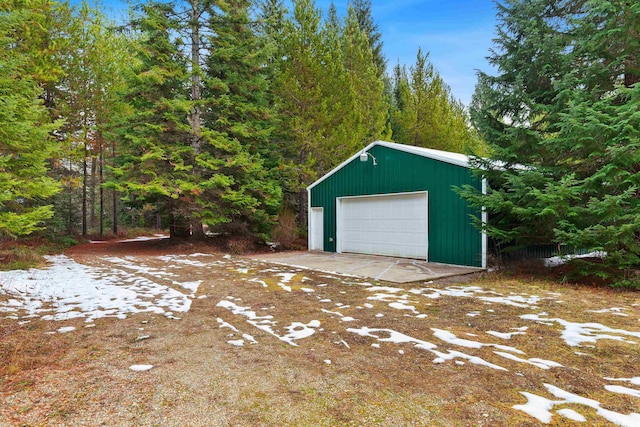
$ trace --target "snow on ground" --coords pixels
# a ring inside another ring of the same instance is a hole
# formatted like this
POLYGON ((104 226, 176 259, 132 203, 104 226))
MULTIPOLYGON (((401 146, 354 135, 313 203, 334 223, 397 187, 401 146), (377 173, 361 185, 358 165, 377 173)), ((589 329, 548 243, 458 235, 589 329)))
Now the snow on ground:
MULTIPOLYGON (((271 315, 259 316, 249 307, 240 306, 229 300, 221 300, 216 306, 226 308, 234 314, 245 317, 247 322, 253 326, 272 335, 285 342, 293 346, 299 346, 294 341, 300 339, 306 338, 314 334, 316 329, 321 325, 318 320, 312 320, 306 324, 301 322, 295 322, 283 328, 289 332, 284 335, 280 335, 274 330, 277 323, 271 315)), ((233 300, 238 298, 229 297, 233 300)))
POLYGON ((63 255, 45 257, 50 264, 48 268, 0 272, 0 291, 8 296, 8 300, 0 303, 0 311, 14 318, 25 318, 40 317, 45 320, 65 320, 83 317, 88 323, 103 317, 125 318, 129 314, 141 312, 151 312, 161 314, 176 312, 185 312, 189 310, 193 295, 197 290, 199 282, 172 282, 192 292, 184 293, 169 286, 157 283, 139 274, 160 277, 167 275, 142 265, 138 265, 131 259, 112 258, 107 260, 117 266, 112 268, 100 268, 80 264, 63 255))
POLYGON ((569 260, 580 258, 605 258, 608 253, 601 251, 596 251, 585 254, 576 255, 556 256, 544 259, 544 263, 545 267, 555 267, 566 264, 569 260))
POLYGON ((494 291, 488 291, 476 286, 450 286, 443 289, 429 288, 424 288, 412 289, 407 292, 417 295, 421 295, 428 298, 435 299, 439 298, 443 296, 456 297, 475 298, 484 302, 502 304, 523 308, 535 308, 542 299, 542 297, 535 295, 521 295, 515 294, 507 295, 503 295, 494 291), (489 296, 484 294, 492 294, 495 296, 489 296))
POLYGON ((505 332, 505 333, 489 330, 491 331, 486 331, 487 334, 500 338, 509 340, 510 339, 515 335, 525 335, 528 328, 527 326, 523 326, 525 327, 517 328, 510 328, 516 332, 505 332))
MULTIPOLYGON (((625 427, 636 427, 640 425, 640 414, 635 413, 627 414, 623 414, 602 408, 600 402, 590 399, 568 392, 550 384, 544 384, 548 391, 559 400, 553 400, 527 392, 520 392, 528 399, 526 404, 513 405, 513 408, 523 411, 542 422, 547 424, 551 422, 554 414, 550 411, 557 405, 573 404, 586 406, 595 410, 598 415, 617 425, 625 427)), ((566 409, 555 411, 560 415, 576 421, 586 421, 585 417, 577 411, 570 410, 566 409)))
MULTIPOLYGON (((433 354, 433 363, 473 364, 497 371, 504 375, 523 375, 513 367, 528 365, 544 370, 563 369, 563 365, 555 361, 527 355, 516 347, 481 341, 494 339, 507 340, 516 335, 529 334, 528 325, 501 331, 485 331, 484 339, 461 338, 449 330, 425 327, 420 331, 429 334, 429 338, 411 336, 402 331, 363 324, 365 318, 378 319, 385 317, 381 305, 401 315, 430 320, 419 308, 435 304, 433 300, 444 297, 474 299, 479 304, 501 304, 534 311, 543 300, 558 302, 562 294, 548 293, 543 296, 511 293, 503 294, 476 286, 420 287, 409 289, 348 281, 342 276, 319 276, 342 282, 343 289, 333 295, 345 294, 350 286, 362 287, 368 291, 360 304, 353 307, 361 311, 376 310, 357 318, 348 315, 351 307, 326 297, 327 283, 315 284, 305 276, 299 281, 308 284, 304 288, 290 284, 301 271, 281 266, 263 269, 248 261, 225 256, 222 260, 206 254, 168 255, 155 257, 166 264, 160 268, 151 267, 138 257, 101 257, 102 267, 82 265, 64 256, 47 257, 50 267, 25 271, 0 272, 0 292, 8 296, 7 301, 0 301, 0 311, 9 317, 22 320, 37 317, 47 320, 82 318, 89 322, 102 317, 124 318, 133 313, 150 312, 177 319, 175 314, 188 311, 202 281, 179 282, 174 269, 189 267, 205 268, 211 265, 225 266, 246 282, 258 284, 255 288, 268 289, 271 282, 294 298, 298 295, 317 302, 318 319, 330 317, 339 319, 338 330, 325 331, 321 327, 321 320, 309 319, 283 323, 265 312, 275 306, 256 308, 240 304, 242 298, 227 296, 215 305, 228 314, 216 318, 219 329, 224 330, 228 345, 239 348, 259 342, 242 327, 247 324, 293 346, 298 346, 315 334, 347 332, 371 339, 371 348, 379 349, 383 346, 403 346, 396 349, 399 354, 410 354, 406 346, 433 354), (472 351, 488 347, 494 350, 478 358, 472 351), (263 276, 252 278, 250 273, 259 271, 263 276), (345 322, 355 326, 348 329, 345 322)), ((620 426, 640 425, 640 414, 622 414, 602 408, 599 402, 570 393, 545 383, 552 399, 525 391, 520 392, 528 402, 512 406, 545 423, 551 422, 554 416, 576 421, 587 420, 579 410, 580 405, 592 408, 601 417, 620 426)), ((560 335, 570 347, 605 339, 634 343, 631 338, 640 339, 640 332, 610 328, 599 323, 577 323, 558 318, 550 318, 546 312, 519 315, 523 321, 533 321, 551 328, 561 327, 560 335)), ((640 377, 603 379, 610 382, 624 382, 628 384, 605 384, 606 392, 640 398, 640 390, 629 386, 640 386, 640 377)), ((595 314, 628 315, 624 306, 590 311, 595 314)), ((496 312, 491 308, 483 308, 465 314, 474 317, 496 312)), ((47 333, 73 332, 75 327, 63 326, 47 333)), ((349 337, 334 342, 349 351, 349 337)), ((148 370, 152 365, 132 365, 131 370, 148 370)), ((467 332, 466 337, 478 337, 467 332)))
POLYGON ((607 339, 629 343, 636 344, 636 342, 627 340, 624 336, 628 336, 640 338, 640 332, 635 332, 611 328, 598 323, 576 323, 557 318, 547 318, 541 314, 529 314, 520 316, 521 319, 538 321, 543 324, 550 325, 557 323, 565 327, 561 335, 562 337, 569 346, 580 346, 583 342, 595 343, 600 339, 607 339))

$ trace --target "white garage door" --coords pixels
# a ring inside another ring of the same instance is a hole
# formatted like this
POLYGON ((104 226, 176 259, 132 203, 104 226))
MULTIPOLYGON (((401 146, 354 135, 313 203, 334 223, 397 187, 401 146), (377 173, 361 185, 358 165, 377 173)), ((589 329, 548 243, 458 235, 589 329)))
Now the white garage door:
POLYGON ((338 238, 338 252, 347 252, 384 255, 409 258, 428 259, 428 201, 427 192, 417 192, 381 196, 349 197, 339 198, 337 206, 338 238))

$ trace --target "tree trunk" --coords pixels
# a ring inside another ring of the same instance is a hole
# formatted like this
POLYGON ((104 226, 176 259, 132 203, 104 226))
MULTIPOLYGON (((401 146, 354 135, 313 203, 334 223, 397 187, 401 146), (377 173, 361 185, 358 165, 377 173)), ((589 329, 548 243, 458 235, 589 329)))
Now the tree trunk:
POLYGON ((99 192, 99 235, 102 236, 104 232, 104 190, 103 186, 104 182, 104 150, 102 138, 100 136, 99 141, 99 185, 100 183, 99 192))
POLYGON ((200 153, 201 147, 200 133, 201 131, 201 108, 199 104, 201 98, 200 53, 199 26, 199 21, 200 17, 199 10, 199 0, 191 0, 191 14, 190 18, 191 42, 191 99, 194 103, 191 110, 189 120, 191 128, 191 144, 196 156, 200 153))
POLYGON ((191 221, 191 239, 194 240, 201 241, 205 239, 206 237, 204 231, 202 222, 197 218, 192 218, 191 221))
POLYGON ((88 203, 89 215, 89 229, 94 231, 95 227, 95 221, 96 189, 96 181, 97 163, 97 159, 95 155, 91 155, 91 172, 89 182, 89 199, 88 203))
MULTIPOLYGON (((117 192, 114 187, 112 195, 113 213, 113 218, 112 231, 115 237, 118 233, 118 214, 117 205, 118 207, 117 200, 117 192)), ((116 153, 116 145, 115 140, 112 145, 112 158, 115 159, 116 153)))
MULTIPOLYGON (((192 173, 197 183, 200 174, 200 170, 195 159, 201 152, 201 108, 200 103, 202 96, 201 92, 200 57, 200 41, 199 37, 200 31, 200 4, 199 0, 191 0, 190 28, 191 34, 191 99, 193 103, 189 119, 191 130, 191 145, 193 149, 194 159, 192 173)), ((203 240, 205 236, 203 230, 201 221, 196 218, 192 217, 188 220, 191 226, 191 234, 190 238, 194 240, 203 240)), ((191 201, 194 205, 196 201, 191 201)))
POLYGON ((87 184, 87 154, 88 152, 87 135, 86 119, 83 115, 84 135, 84 142, 83 165, 83 178, 82 201, 82 237, 87 235, 87 184))
POLYGON ((301 228, 305 228, 307 225, 307 193, 306 189, 300 189, 298 194, 299 204, 299 210, 298 223, 301 228))

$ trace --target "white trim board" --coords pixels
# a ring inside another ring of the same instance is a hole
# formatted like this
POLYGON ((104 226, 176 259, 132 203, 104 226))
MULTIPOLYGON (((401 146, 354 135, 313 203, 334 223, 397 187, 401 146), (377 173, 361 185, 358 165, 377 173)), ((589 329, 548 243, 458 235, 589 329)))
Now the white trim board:
POLYGON ((376 145, 409 153, 436 160, 456 165, 463 167, 470 168, 469 161, 469 156, 463 154, 412 146, 396 143, 384 141, 374 141, 361 150, 356 153, 316 181, 308 186, 308 191, 332 175, 349 163, 360 156, 360 153, 367 152, 376 145))

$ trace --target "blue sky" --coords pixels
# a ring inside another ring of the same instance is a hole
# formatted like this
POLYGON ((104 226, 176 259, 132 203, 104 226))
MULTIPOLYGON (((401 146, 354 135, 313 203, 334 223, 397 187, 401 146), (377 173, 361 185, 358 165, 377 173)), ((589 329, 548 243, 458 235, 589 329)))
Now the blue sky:
MULTIPOLYGON (((451 89, 454 96, 468 105, 474 90, 476 79, 476 70, 488 71, 490 68, 485 58, 489 52, 495 32, 495 6, 492 0, 372 0, 372 14, 382 34, 384 52, 390 69, 399 62, 408 66, 415 62, 418 46, 430 54, 429 58, 451 89)), ((101 0, 104 11, 109 13, 109 9, 121 10, 127 8, 125 0, 101 0)), ((346 13, 348 0, 333 0, 341 16, 346 13)), ((325 14, 332 0, 316 0, 316 4, 325 14)), ((75 3, 81 0, 71 0, 75 3)))
MULTIPOLYGON (((424 51, 430 52, 429 58, 451 89, 454 96, 468 105, 472 96, 476 82, 476 70, 488 71, 490 68, 485 58, 489 52, 495 32, 495 6, 492 0, 372 0, 374 18, 382 32, 383 48, 390 67, 398 63, 407 65, 414 64, 419 46, 424 51)), ((346 9, 346 5, 336 3, 339 10, 346 9)), ((323 1, 318 4, 329 4, 331 1, 323 1)), ((346 4, 346 0, 339 2, 346 4)))

